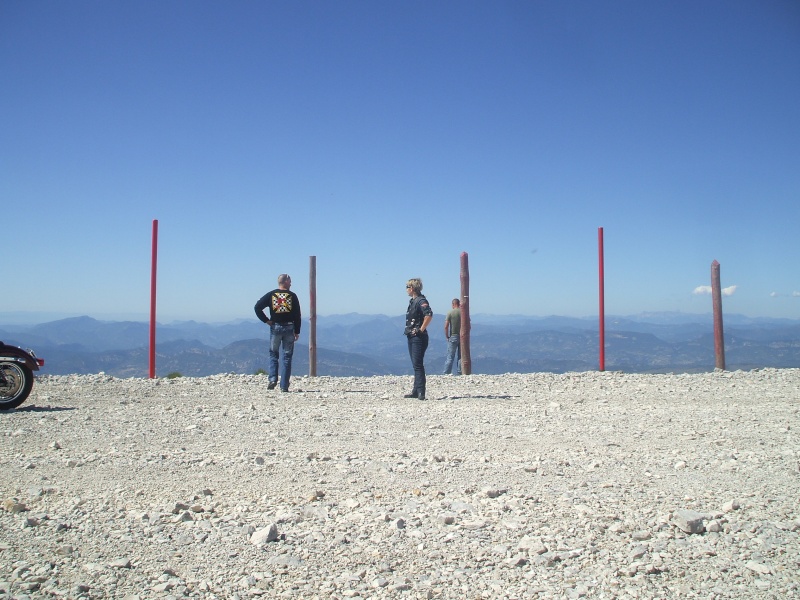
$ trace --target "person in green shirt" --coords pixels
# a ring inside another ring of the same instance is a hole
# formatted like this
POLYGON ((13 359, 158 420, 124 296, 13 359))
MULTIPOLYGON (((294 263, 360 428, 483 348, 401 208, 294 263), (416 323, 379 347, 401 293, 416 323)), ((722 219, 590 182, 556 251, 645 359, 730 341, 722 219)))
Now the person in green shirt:
POLYGON ((460 337, 461 314, 460 307, 460 300, 456 298, 452 300, 452 308, 447 314, 445 319, 444 330, 447 341, 447 355, 443 375, 451 374, 454 362, 456 362, 456 375, 462 375, 461 362, 460 337))

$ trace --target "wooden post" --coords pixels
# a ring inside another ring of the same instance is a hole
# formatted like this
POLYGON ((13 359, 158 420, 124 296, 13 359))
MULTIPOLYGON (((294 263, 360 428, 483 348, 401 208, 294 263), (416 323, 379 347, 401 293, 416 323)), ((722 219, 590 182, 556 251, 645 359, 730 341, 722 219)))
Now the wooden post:
POLYGON ((316 377, 317 373, 317 356, 316 333, 316 322, 317 318, 316 309, 316 256, 310 256, 309 289, 310 298, 309 307, 309 319, 310 323, 309 332, 309 377, 316 377))
POLYGON ((598 230, 599 281, 599 371, 604 371, 605 365, 605 333, 604 302, 604 254, 603 229, 601 226, 598 230))
POLYGON ((720 265, 718 261, 714 260, 711 267, 711 280, 713 311, 714 335, 715 357, 715 365, 716 369, 725 370, 724 336, 723 331, 722 305, 720 279, 720 265))
POLYGON ((462 252, 460 258, 461 304, 461 318, 460 341, 462 375, 471 375, 470 332, 471 328, 469 300, 469 278, 468 255, 466 252, 462 252))
POLYGON ((157 272, 157 252, 158 230, 158 220, 153 220, 152 225, 152 240, 151 263, 151 291, 150 314, 149 345, 149 378, 152 379, 156 378, 156 296, 157 272))

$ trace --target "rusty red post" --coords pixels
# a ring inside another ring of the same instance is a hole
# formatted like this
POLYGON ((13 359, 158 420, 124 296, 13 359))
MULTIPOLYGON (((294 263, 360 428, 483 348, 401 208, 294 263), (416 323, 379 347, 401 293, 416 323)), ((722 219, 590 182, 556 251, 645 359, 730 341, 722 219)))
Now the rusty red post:
POLYGON ((461 315, 460 343, 462 375, 471 375, 470 333, 471 326, 470 317, 469 294, 469 278, 468 255, 466 252, 462 252, 460 258, 461 303, 460 307, 461 315))
POLYGON ((598 227, 598 246, 599 268, 599 371, 604 371, 605 365, 605 333, 604 302, 604 254, 603 227, 598 227))
POLYGON ((316 333, 316 323, 317 319, 316 308, 316 256, 310 256, 309 275, 309 318, 310 322, 309 333, 309 376, 314 378, 317 374, 317 356, 316 333))
POLYGON ((150 326, 149 335, 149 378, 154 379, 156 376, 155 356, 156 350, 156 293, 157 271, 157 255, 158 233, 158 220, 153 220, 152 225, 151 278, 150 326))
POLYGON ((715 369, 725 370, 724 336, 723 331, 722 302, 721 296, 720 273, 720 265, 718 261, 714 260, 711 267, 711 280, 713 311, 714 335, 715 357, 715 369))

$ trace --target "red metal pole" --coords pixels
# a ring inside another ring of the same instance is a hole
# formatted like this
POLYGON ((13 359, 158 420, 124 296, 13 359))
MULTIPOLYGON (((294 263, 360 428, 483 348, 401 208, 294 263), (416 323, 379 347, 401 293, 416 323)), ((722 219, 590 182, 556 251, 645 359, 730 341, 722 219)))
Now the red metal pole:
POLYGON ((599 267, 599 371, 604 371, 605 367, 605 337, 604 298, 604 254, 603 227, 598 227, 598 245, 599 267))
POLYGON ((716 369, 725 370, 725 360, 721 293, 720 276, 720 265, 718 261, 714 260, 711 269, 711 279, 713 310, 715 357, 715 365, 716 369))
POLYGON ((310 280, 309 285, 310 303, 309 352, 309 376, 314 378, 317 374, 317 357, 316 334, 316 322, 317 318, 316 309, 316 256, 310 256, 310 270, 309 274, 310 280))
POLYGON ((470 333, 471 328, 469 298, 469 278, 468 255, 466 252, 462 252, 460 258, 461 301, 460 309, 461 315, 460 343, 461 355, 462 375, 471 375, 470 333))
POLYGON ((157 251, 158 229, 158 220, 153 220, 152 227, 152 252, 151 275, 151 294, 150 315, 149 350, 149 378, 156 378, 155 356, 156 348, 156 292, 157 270, 157 251))

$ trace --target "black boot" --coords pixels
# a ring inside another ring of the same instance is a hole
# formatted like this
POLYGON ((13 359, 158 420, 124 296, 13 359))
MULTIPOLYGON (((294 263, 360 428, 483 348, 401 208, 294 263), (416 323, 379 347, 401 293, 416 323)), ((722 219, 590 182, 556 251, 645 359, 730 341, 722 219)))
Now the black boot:
POLYGON ((417 398, 418 396, 416 390, 404 395, 403 397, 406 398, 417 398))
POLYGON ((426 400, 426 396, 425 391, 423 388, 421 391, 420 389, 416 397, 418 399, 423 401, 426 400))

